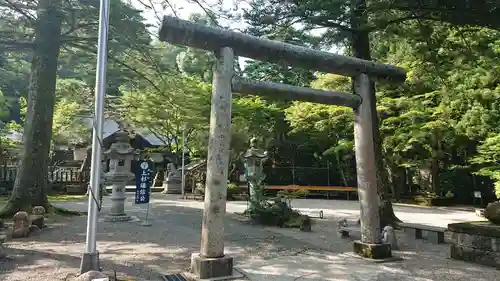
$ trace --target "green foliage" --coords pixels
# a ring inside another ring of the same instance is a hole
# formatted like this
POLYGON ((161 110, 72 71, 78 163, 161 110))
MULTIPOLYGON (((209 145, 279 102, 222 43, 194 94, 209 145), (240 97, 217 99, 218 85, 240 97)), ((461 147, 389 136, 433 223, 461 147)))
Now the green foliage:
MULTIPOLYGON (((487 176, 495 180, 493 170, 496 166, 484 154, 495 149, 486 144, 486 140, 499 133, 499 90, 498 31, 479 27, 463 27, 464 22, 474 20, 477 25, 486 22, 486 18, 480 19, 477 14, 468 14, 459 19, 462 2, 449 9, 449 14, 435 13, 430 16, 442 23, 418 18, 419 11, 411 9, 411 3, 403 1, 397 10, 390 1, 366 1, 369 7, 366 24, 352 29, 350 8, 352 1, 298 1, 283 3, 271 0, 253 0, 244 16, 251 26, 248 30, 258 35, 272 37, 285 32, 291 23, 301 22, 299 33, 305 34, 314 29, 323 28, 324 33, 317 39, 316 48, 331 47, 331 43, 336 43, 337 47, 346 46, 349 53, 351 34, 363 31, 370 32, 371 54, 377 61, 400 65, 408 71, 407 83, 400 86, 387 85, 382 82, 377 84, 378 112, 382 137, 383 164, 389 173, 393 195, 418 190, 443 195, 450 190, 456 191, 457 197, 469 197, 473 190, 490 190, 489 182, 483 178, 479 179, 476 175, 487 176)), ((337 107, 296 102, 284 110, 290 129, 286 137, 294 149, 293 153, 282 147, 275 150, 278 155, 286 155, 300 161, 298 165, 316 165, 314 161, 306 160, 300 155, 309 154, 309 158, 333 162, 344 184, 349 183, 355 174, 352 163, 354 154, 352 129, 353 121, 351 110, 337 107)), ((319 73, 311 86, 319 89, 350 91, 350 82, 348 78, 319 73)), ((255 75, 261 79, 283 79, 281 74, 272 76, 255 75)))
MULTIPOLYGON (((95 73, 98 29, 99 1, 72 1, 63 1, 63 7, 61 7, 63 21, 62 32, 62 47, 59 62, 59 77, 81 79, 90 85, 94 85, 95 73)), ((141 11, 135 9, 124 0, 111 1, 110 10, 110 22, 108 48, 109 63, 107 73, 108 86, 110 91, 116 91, 120 85, 126 81, 136 80, 136 76, 142 76, 134 68, 125 61, 127 55, 133 52, 139 52, 146 62, 149 58, 150 48, 149 44, 151 40, 147 27, 142 21, 141 11)), ((16 0, 14 5, 0 4, 0 8, 3 12, 0 18, 0 32, 3 36, 0 45, 0 52, 5 51, 7 58, 16 58, 15 64, 29 65, 30 59, 33 47, 32 43, 35 21, 32 15, 36 13, 37 6, 36 2, 30 1, 16 0)), ((9 79, 15 79, 14 83, 19 83, 23 91, 16 93, 25 95, 28 79, 22 80, 23 75, 9 79)), ((24 67, 23 74, 30 68, 24 67)))
POLYGON ((52 141, 56 144, 72 144, 90 141, 90 131, 88 124, 84 123, 84 118, 89 117, 92 111, 93 91, 88 85, 81 81, 72 79, 58 79, 56 87, 56 102, 54 110, 53 129, 52 141))
MULTIPOLYGON (((88 141, 90 137, 90 129, 83 119, 90 117, 92 113, 93 91, 85 82, 74 79, 58 79, 56 86, 56 103, 54 107, 54 113, 52 129, 52 138, 53 144, 60 144, 65 145, 88 141)), ((13 122, 9 123, 9 129, 21 132, 27 109, 27 98, 21 97, 19 101, 21 112, 21 124, 17 124, 13 122)))
POLYGON ((6 96, 14 97, 19 96, 26 93, 28 87, 29 75, 30 67, 28 62, 24 60, 22 56, 18 54, 14 53, 4 53, 0 52, 0 88, 6 96))
MULTIPOLYGON (((434 25, 432 29, 426 29, 426 37, 421 38, 420 31, 415 33, 415 25, 406 25, 407 34, 376 41, 380 46, 389 45, 393 51, 390 60, 404 61, 409 71, 408 84, 398 90, 404 93, 398 94, 394 88, 384 88, 380 95, 379 113, 382 117, 381 130, 384 136, 384 151, 392 164, 419 169, 431 169, 431 183, 420 180, 419 184, 425 189, 444 195, 446 190, 458 186, 463 179, 456 179, 452 187, 438 186, 443 183, 439 178, 439 173, 444 175, 449 171, 455 170, 457 165, 468 165, 470 160, 475 158, 476 153, 483 154, 484 150, 476 149, 477 142, 484 140, 491 133, 498 132, 499 124, 499 96, 497 76, 498 71, 496 49, 498 41, 494 39, 498 32, 484 29, 476 29, 464 31, 445 25, 434 25), (420 40, 435 44, 439 49, 421 49, 420 40), (408 33, 415 35, 408 38, 408 33)), ((466 173, 474 173, 476 167, 470 167, 466 173)), ((479 175, 488 175, 480 171, 479 175)), ((482 187, 471 187, 477 189, 482 187)))
MULTIPOLYGON (((445 3, 426 14, 409 1, 367 1, 366 22, 354 26, 352 0, 309 1, 251 0, 243 16, 249 26, 246 32, 259 36, 321 50, 331 50, 347 54, 354 53, 351 43, 353 36, 368 31, 370 38, 370 52, 374 60, 399 65, 409 71, 406 84, 396 86, 377 81, 377 109, 380 121, 384 168, 388 171, 393 194, 416 193, 443 195, 451 191, 459 198, 470 196, 472 190, 491 191, 493 180, 500 196, 499 148, 500 122, 500 39, 498 28, 498 16, 491 17, 498 9, 494 3, 479 3, 473 11, 464 12, 464 0, 450 6, 445 3)), ((210 109, 213 54, 196 49, 165 44, 152 40, 141 13, 125 1, 111 1, 107 82, 106 116, 141 130, 151 132, 163 140, 170 151, 179 152, 182 134, 186 127, 186 141, 190 156, 206 157, 210 109)), ((353 118, 352 109, 301 102, 288 102, 234 93, 232 112, 231 161, 236 164, 240 154, 248 148, 250 137, 259 137, 277 166, 329 167, 336 184, 350 186, 355 184, 353 118)), ((98 1, 71 1, 65 1, 62 8, 63 26, 53 127, 53 143, 62 144, 86 140, 90 135, 81 118, 92 114, 97 34, 98 1)), ((1 125, 3 145, 7 145, 6 130, 21 130, 21 124, 7 122, 15 117, 14 111, 20 108, 22 117, 26 114, 26 102, 33 45, 34 19, 31 15, 37 9, 35 1, 15 0, 16 7, 1 2, 0 29, 2 36, 0 46, 0 115, 8 115, 1 125)), ((243 71, 236 65, 236 72, 248 78, 328 90, 351 92, 350 78, 264 62, 247 61, 243 71)), ((266 206, 262 211, 274 218, 279 214, 279 223, 293 211, 286 203, 266 206)), ((194 15, 190 19, 206 25, 215 24, 208 16, 194 15)), ((430 7, 438 2, 425 0, 430 7)))
MULTIPOLYGON (((10 125, 10 122, 1 122, 0 120, 0 147, 2 158, 4 154, 5 154, 4 149, 13 148, 16 144, 13 140, 7 137, 7 135, 12 129, 10 125)), ((9 115, 9 111, 11 103, 8 97, 4 96, 4 95, 0 88, 0 118, 2 119, 9 115)))
POLYGON ((284 227, 301 227, 295 223, 297 218, 300 217, 300 213, 292 208, 288 203, 280 200, 276 200, 275 202, 270 202, 264 199, 260 204, 251 204, 251 207, 245 211, 245 214, 257 222, 264 225, 284 227))
POLYGON ((4 96, 4 95, 1 89, 0 90, 0 118, 2 118, 8 115, 8 111, 10 106, 10 101, 8 97, 4 96))
POLYGON ((477 172, 477 174, 489 177, 494 180, 495 191, 496 195, 500 198, 500 134, 494 134, 485 139, 482 144, 478 148, 478 155, 471 159, 473 164, 479 164, 481 168, 477 172))
POLYGON ((121 100, 119 108, 122 118, 130 122, 134 127, 146 129, 163 139, 168 147, 173 151, 179 151, 179 141, 175 142, 174 139, 180 140, 184 126, 187 128, 187 143, 194 149, 202 149, 203 143, 196 143, 199 139, 197 134, 207 128, 210 109, 210 85, 203 82, 196 78, 182 75, 174 72, 170 72, 162 77, 161 81, 157 86, 153 87, 142 88, 134 91, 127 91, 123 89, 124 94, 121 100))
MULTIPOLYGON (((299 102, 294 102, 290 107, 285 110, 286 118, 291 127, 290 135, 295 137, 308 136, 298 147, 305 149, 312 150, 319 153, 318 158, 332 162, 337 170, 340 178, 339 182, 345 186, 350 186, 355 176, 352 170, 352 166, 354 159, 353 136, 353 114, 351 109, 345 107, 299 102)), ((320 74, 316 80, 312 83, 312 87, 325 90, 335 90, 348 91, 350 82, 349 78, 341 76, 328 74, 320 74)))
POLYGON ((237 97, 233 99, 232 110, 232 125, 231 148, 231 159, 235 160, 243 152, 249 148, 249 142, 252 137, 257 136, 261 139, 264 146, 270 143, 275 136, 275 132, 274 129, 282 113, 280 109, 274 104, 258 97, 237 97))

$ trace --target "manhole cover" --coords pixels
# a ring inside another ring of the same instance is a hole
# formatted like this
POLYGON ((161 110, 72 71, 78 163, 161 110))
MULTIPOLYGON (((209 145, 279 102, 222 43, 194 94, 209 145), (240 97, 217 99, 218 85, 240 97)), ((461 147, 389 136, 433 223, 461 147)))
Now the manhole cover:
POLYGON ((164 281, 187 281, 187 280, 182 274, 178 273, 179 274, 173 274, 163 275, 162 277, 164 281))

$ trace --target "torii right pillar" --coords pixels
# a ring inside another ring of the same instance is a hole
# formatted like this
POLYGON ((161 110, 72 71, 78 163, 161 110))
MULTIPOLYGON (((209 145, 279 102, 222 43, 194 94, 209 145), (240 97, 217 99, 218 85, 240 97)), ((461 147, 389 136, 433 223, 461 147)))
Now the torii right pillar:
POLYGON ((360 203, 361 241, 354 241, 354 252, 363 257, 374 259, 385 259, 392 256, 390 245, 381 243, 381 231, 379 209, 380 201, 378 191, 377 182, 374 135, 372 120, 377 112, 372 112, 375 107, 375 99, 373 83, 369 77, 365 74, 361 74, 355 77, 355 93, 361 97, 362 101, 361 105, 355 109, 355 122, 354 126, 355 150, 355 154, 357 166, 357 176, 358 194, 360 203))

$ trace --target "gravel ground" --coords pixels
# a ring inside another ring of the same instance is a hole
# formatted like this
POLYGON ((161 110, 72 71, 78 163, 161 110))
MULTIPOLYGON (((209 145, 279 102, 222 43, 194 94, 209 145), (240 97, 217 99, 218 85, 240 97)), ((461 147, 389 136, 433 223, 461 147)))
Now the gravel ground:
MULTIPOLYGON (((291 229, 267 228, 250 224, 240 219, 234 214, 229 214, 225 225, 226 253, 234 257, 237 268, 253 281, 262 280, 284 280, 295 281, 299 279, 320 280, 407 280, 422 281, 439 280, 460 281, 470 280, 481 281, 498 280, 498 270, 448 259, 449 245, 435 245, 406 238, 402 233, 398 233, 402 251, 395 252, 404 261, 381 264, 376 264, 345 254, 352 250, 351 240, 338 238, 335 228, 337 216, 327 216, 322 220, 317 220, 310 234, 291 229)), ((143 227, 136 222, 118 223, 100 222, 97 236, 102 265, 106 271, 116 270, 120 276, 127 276, 133 280, 149 279, 160 280, 158 275, 178 272, 188 268, 191 253, 199 250, 202 212, 199 203, 191 203, 155 194, 155 203, 150 216, 153 227, 143 227)), ((67 276, 78 272, 85 241, 86 217, 58 217, 47 220, 50 227, 28 238, 14 240, 7 243, 9 254, 14 259, 0 262, 0 281, 36 280, 41 281, 64 280, 67 276)), ((127 203, 128 215, 144 217, 144 209, 127 203)), ((57 204, 74 209, 86 210, 85 202, 57 204)))
MULTIPOLYGON (((158 280, 160 274, 173 273, 188 268, 191 253, 199 250, 202 210, 165 204, 156 204, 150 213, 150 218, 154 225, 150 227, 144 227, 135 222, 112 223, 100 221, 97 235, 98 247, 103 268, 107 271, 115 270, 122 275, 129 276, 135 280, 142 278, 158 280)), ((38 280, 43 281, 64 280, 66 276, 78 272, 82 253, 85 249, 86 217, 60 217, 47 219, 49 227, 27 238, 13 240, 5 244, 8 248, 8 254, 14 258, 0 263, 0 280, 5 281, 38 280)), ((293 238, 287 237, 262 228, 249 225, 228 218, 226 225, 226 252, 237 259, 253 256, 268 258, 302 251, 305 245, 293 238)), ((145 212, 140 208, 136 208, 128 212, 129 215, 143 217, 145 212)))
MULTIPOLYGON (((298 254, 292 259, 288 257, 279 257, 272 260, 257 262, 250 265, 241 265, 240 268, 250 280, 295 281, 299 279, 313 280, 358 281, 491 281, 500 280, 499 270, 493 268, 449 259, 449 244, 432 244, 424 240, 416 240, 409 237, 402 231, 397 230, 399 250, 393 252, 395 257, 401 258, 400 261, 381 263, 363 260, 352 253, 352 240, 359 239, 359 233, 354 233, 351 238, 339 238, 335 228, 336 222, 335 218, 326 218, 322 220, 315 220, 312 233, 306 233, 291 229, 272 228, 273 232, 302 241, 307 241, 309 250, 298 254), (280 268, 287 268, 281 272, 280 268)), ((349 221, 350 226, 356 221, 349 221)))

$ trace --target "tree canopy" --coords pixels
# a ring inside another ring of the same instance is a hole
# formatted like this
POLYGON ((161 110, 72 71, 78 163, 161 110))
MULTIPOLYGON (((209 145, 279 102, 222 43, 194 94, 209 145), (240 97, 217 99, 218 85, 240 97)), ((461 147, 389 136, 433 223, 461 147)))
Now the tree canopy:
MULTIPOLYGON (((250 0, 248 9, 242 11, 247 33, 316 49, 328 50, 405 67, 408 73, 408 80, 402 86, 381 82, 376 83, 378 128, 380 132, 380 168, 387 173, 386 191, 396 201, 417 193, 440 197, 452 191, 457 202, 470 203, 473 191, 477 190, 494 199, 494 190, 500 195, 500 138, 500 38, 499 6, 495 1, 455 1, 359 0, 303 1, 250 0)), ((51 134, 42 135, 47 155, 52 144, 73 144, 89 138, 88 126, 84 126, 83 119, 92 117, 99 1, 62 0, 51 15, 37 14, 45 1, 0 0, 0 91, 2 146, 8 145, 7 131, 14 130, 33 135, 38 129, 26 123, 35 114, 42 114, 51 134), (40 27, 45 24, 53 28, 54 19, 60 20, 59 44, 46 40, 40 27), (56 64, 54 69, 43 68, 37 63, 41 58, 56 64), (51 58, 36 51, 50 44, 51 58), (49 81, 43 89, 35 87, 39 81, 49 81)), ((213 55, 207 52, 158 42, 138 10, 124 0, 111 1, 106 117, 153 134, 164 141, 165 149, 173 153, 181 152, 180 142, 184 130, 190 156, 203 158, 206 154, 209 124, 213 55)), ((277 184, 356 185, 356 176, 353 139, 353 115, 351 109, 301 102, 290 102, 233 93, 231 161, 236 165, 250 138, 257 137, 270 153, 272 165, 266 165, 267 183, 277 184)), ((257 80, 346 92, 352 91, 350 78, 264 62, 239 60, 236 64, 238 74, 257 80)), ((216 24, 218 13, 212 12, 207 15, 193 15, 190 20, 209 25, 216 24)), ((25 159, 24 166, 47 165, 46 158, 25 159)), ((37 191, 33 203, 40 202, 46 185, 37 191)), ((28 181, 20 181, 15 188, 27 191, 28 181)), ((41 173, 36 173, 40 181, 46 181, 41 173)))

